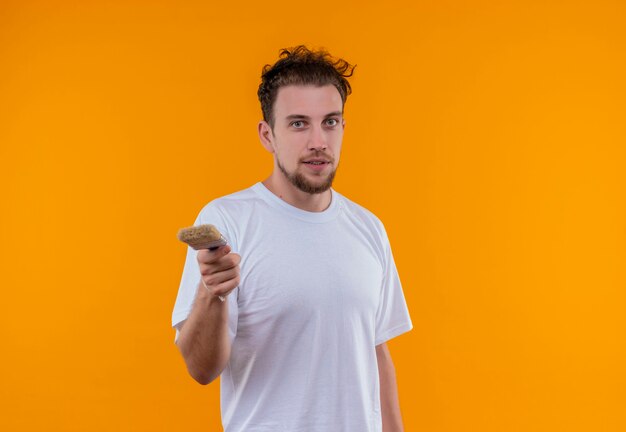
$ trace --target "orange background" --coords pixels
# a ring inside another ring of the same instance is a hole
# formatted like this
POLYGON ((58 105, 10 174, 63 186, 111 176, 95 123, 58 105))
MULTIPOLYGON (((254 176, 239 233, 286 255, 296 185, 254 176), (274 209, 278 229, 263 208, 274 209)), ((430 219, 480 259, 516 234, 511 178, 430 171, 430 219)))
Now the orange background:
POLYGON ((261 115, 256 95, 262 65, 276 61, 279 48, 306 43, 357 64, 347 105, 344 152, 334 188, 376 213, 387 226, 415 329, 391 342, 406 431, 626 431, 626 193, 626 4, 622 1, 442 1, 301 3, 288 1, 257 2, 93 1, 3 1, 0 5, 0 261, 2 354, 0 360, 0 429, 7 431, 219 431, 219 385, 200 386, 189 377, 175 344, 170 320, 186 252, 175 232, 192 223, 201 207, 211 199, 249 186, 271 173, 271 157, 259 144, 255 126, 261 115))

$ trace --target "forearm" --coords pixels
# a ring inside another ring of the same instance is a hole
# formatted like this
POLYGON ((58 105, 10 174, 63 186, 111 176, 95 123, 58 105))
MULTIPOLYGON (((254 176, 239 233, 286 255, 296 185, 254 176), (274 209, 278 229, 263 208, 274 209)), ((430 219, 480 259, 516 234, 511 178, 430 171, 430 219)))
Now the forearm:
POLYGON ((395 370, 391 356, 385 344, 377 346, 376 350, 377 356, 380 385, 380 392, 381 408, 383 424, 383 432, 401 432, 404 430, 400 410, 395 370))
POLYGON ((190 374, 195 380, 204 385, 213 381, 223 370, 230 356, 230 342, 228 336, 228 301, 222 302, 218 297, 211 294, 201 284, 198 289, 191 313, 181 329, 176 343, 184 359, 190 374))

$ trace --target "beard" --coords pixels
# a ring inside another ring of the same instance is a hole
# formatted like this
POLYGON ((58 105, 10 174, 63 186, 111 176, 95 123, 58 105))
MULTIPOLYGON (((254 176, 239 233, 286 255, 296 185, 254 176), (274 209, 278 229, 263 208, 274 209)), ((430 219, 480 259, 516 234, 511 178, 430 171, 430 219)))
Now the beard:
POLYGON ((278 158, 276 158, 277 165, 286 178, 297 188, 305 193, 314 194, 318 194, 327 191, 332 185, 336 172, 336 168, 329 173, 322 183, 318 184, 315 184, 307 180, 305 176, 296 170, 297 171, 291 173, 287 171, 278 158))

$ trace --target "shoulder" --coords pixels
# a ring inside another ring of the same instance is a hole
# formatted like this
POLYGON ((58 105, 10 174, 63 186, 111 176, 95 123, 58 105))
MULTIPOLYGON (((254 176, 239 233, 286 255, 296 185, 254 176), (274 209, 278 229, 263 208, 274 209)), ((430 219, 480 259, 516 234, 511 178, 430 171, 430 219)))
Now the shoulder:
POLYGON ((356 203, 341 195, 342 206, 345 210, 344 213, 348 222, 355 232, 356 232, 371 245, 382 265, 387 269, 389 264, 393 262, 390 240, 383 222, 374 213, 363 206, 356 203))
POLYGON ((351 200, 335 191, 347 216, 348 217, 358 223, 362 224, 379 235, 384 236, 386 235, 384 225, 380 219, 371 211, 365 207, 351 200))
POLYGON ((254 186, 248 188, 220 197, 214 199, 203 206, 199 213, 198 218, 200 222, 205 223, 217 217, 224 219, 233 214, 241 214, 248 208, 252 208, 255 202, 259 199, 258 195, 254 190, 254 186))
POLYGON ((248 222, 253 216, 257 205, 260 199, 253 186, 243 190, 236 192, 214 199, 206 204, 200 211, 196 220, 195 224, 210 224, 215 225, 228 240, 232 246, 234 251, 239 251, 238 246, 243 235, 248 222))

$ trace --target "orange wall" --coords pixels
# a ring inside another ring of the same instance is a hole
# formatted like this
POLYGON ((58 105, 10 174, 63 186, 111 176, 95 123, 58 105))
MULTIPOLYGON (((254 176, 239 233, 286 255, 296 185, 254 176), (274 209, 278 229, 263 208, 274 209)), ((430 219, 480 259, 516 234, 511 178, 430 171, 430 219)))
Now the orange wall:
POLYGON ((8 431, 219 431, 218 385, 199 386, 187 374, 169 326, 186 248, 175 239, 178 228, 191 224, 201 207, 212 198, 250 186, 270 173, 272 161, 255 136, 260 113, 256 97, 261 67, 276 60, 279 48, 301 43, 324 47, 357 65, 346 109, 347 128, 336 189, 376 213, 387 226, 414 323, 414 330, 389 343, 397 368, 406 431, 626 431, 626 293, 626 121, 626 4, 622 1, 440 1, 303 3, 280 0, 264 3, 155 1, 3 1, 0 5, 0 281, 2 289, 0 380, 0 429, 8 431))

